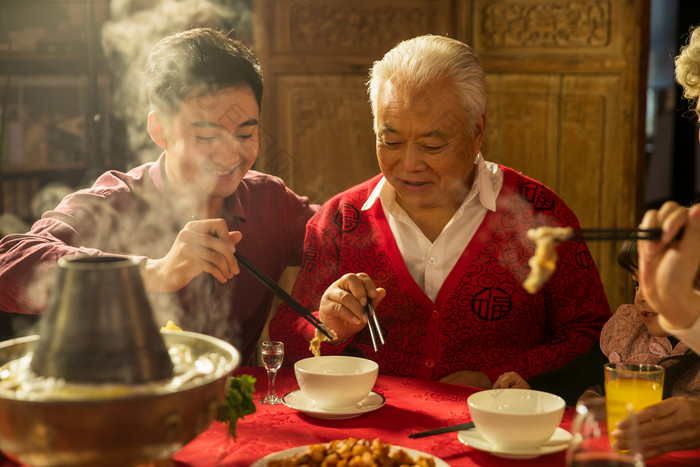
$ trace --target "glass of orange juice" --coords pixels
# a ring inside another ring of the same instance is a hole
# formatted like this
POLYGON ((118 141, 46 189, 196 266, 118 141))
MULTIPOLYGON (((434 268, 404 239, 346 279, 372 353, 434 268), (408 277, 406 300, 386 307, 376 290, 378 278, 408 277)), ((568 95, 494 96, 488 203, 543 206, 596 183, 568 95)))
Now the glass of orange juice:
POLYGON ((625 451, 618 451, 613 448, 608 429, 606 403, 606 398, 602 397, 581 399, 577 402, 575 415, 571 429, 572 439, 566 454, 566 467, 644 467, 645 463, 642 455, 636 416, 632 413, 628 442, 630 449, 625 451))
POLYGON ((658 365, 627 363, 607 363, 605 367, 605 379, 606 405, 608 421, 608 428, 610 433, 615 429, 616 423, 628 416, 628 404, 631 405, 631 410, 637 412, 646 407, 661 402, 663 392, 664 368, 658 365))

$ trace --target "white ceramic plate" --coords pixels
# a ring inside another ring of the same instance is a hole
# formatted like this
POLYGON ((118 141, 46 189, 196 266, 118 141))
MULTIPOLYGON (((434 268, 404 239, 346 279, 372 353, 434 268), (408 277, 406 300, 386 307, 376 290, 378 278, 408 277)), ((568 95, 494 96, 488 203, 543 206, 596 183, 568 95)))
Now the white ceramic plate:
POLYGON ((529 450, 509 450, 497 449, 489 442, 484 439, 477 429, 473 429, 457 432, 458 439, 464 444, 472 447, 475 449, 487 452, 499 457, 515 459, 527 459, 564 450, 567 448, 573 436, 567 431, 558 427, 552 437, 540 447, 529 450))
MULTIPOLYGON (((251 467, 266 467, 271 460, 280 460, 290 456, 304 452, 309 446, 299 446, 301 447, 296 447, 270 454, 256 461, 251 467)), ((401 449, 414 458, 414 461, 418 456, 431 457, 435 460, 435 467, 450 467, 448 463, 441 459, 424 452, 413 449, 392 445, 391 452, 401 449)))
POLYGON ((295 390, 284 395, 282 399, 285 405, 289 407, 317 418, 328 419, 344 419, 356 417, 364 413, 376 410, 384 405, 386 401, 383 395, 373 391, 364 399, 350 408, 337 411, 333 410, 328 410, 319 408, 299 390, 295 390))

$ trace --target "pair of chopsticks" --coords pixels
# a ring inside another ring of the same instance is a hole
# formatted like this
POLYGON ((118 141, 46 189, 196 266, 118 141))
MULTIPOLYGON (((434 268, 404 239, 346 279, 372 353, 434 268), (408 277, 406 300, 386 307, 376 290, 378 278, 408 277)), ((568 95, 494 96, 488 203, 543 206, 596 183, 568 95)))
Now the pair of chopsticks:
MULTIPOLYGON (((233 253, 240 265, 256 279, 265 286, 284 302, 288 305, 296 312, 310 323, 319 331, 331 340, 334 340, 329 333, 322 325, 321 321, 307 309, 297 301, 275 282, 237 251, 233 253)), ((200 220, 193 216, 191 220, 200 220)), ((218 238, 218 234, 214 233, 213 236, 218 238)))
POLYGON ((332 340, 333 339, 328 332, 324 329, 320 320, 290 295, 275 282, 255 266, 247 259, 237 251, 234 254, 239 264, 254 277, 294 310, 296 312, 310 323, 319 331, 332 340))
MULTIPOLYGON (((603 241, 626 240, 659 240, 663 232, 661 228, 642 229, 640 228, 602 228, 600 229, 578 229, 573 231, 573 236, 567 240, 572 241, 603 241)), ((680 239, 683 233, 683 229, 681 229, 675 238, 676 240, 680 239)))
MULTIPOLYGON (((237 250, 234 255, 241 266, 275 294, 301 316, 313 325, 313 326, 330 339, 333 340, 329 333, 323 328, 320 320, 291 296, 275 282, 267 276, 242 255, 237 250)), ((368 303, 365 309, 366 316, 374 351, 377 352, 379 344, 383 346, 385 342, 377 316, 374 308, 368 298, 368 303)))
POLYGON ((475 427, 474 422, 469 422, 467 423, 459 424, 440 428, 417 433, 413 433, 408 435, 409 438, 419 438, 441 434, 446 433, 457 431, 462 431, 471 429, 475 427))
POLYGON ((367 325, 369 329, 374 351, 378 353, 378 346, 380 345, 384 346, 385 342, 384 338, 382 334, 380 325, 377 318, 375 309, 369 300, 365 308, 365 312, 367 319, 367 325), (378 345, 377 337, 380 340, 378 345))

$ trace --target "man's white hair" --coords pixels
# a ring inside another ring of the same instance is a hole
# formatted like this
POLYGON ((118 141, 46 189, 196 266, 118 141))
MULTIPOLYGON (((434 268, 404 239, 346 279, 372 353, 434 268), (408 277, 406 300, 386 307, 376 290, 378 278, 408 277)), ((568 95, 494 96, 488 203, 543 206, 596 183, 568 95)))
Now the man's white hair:
POLYGON ((480 61, 471 47, 457 40, 441 36, 431 35, 423 35, 401 42, 387 53, 381 60, 375 62, 369 72, 368 90, 374 121, 375 133, 377 129, 377 104, 378 96, 383 86, 390 81, 396 85, 406 86, 410 89, 420 89, 435 81, 446 80, 451 81, 460 97, 469 126, 468 133, 473 134, 477 121, 486 110, 485 74, 480 61))

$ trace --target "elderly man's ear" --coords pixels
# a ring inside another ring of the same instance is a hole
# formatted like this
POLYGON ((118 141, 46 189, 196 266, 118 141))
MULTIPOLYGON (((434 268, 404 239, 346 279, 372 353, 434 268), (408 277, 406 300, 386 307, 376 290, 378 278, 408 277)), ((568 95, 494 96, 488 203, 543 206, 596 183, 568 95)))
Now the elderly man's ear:
POLYGON ((163 149, 167 149, 167 144, 165 131, 160 118, 159 114, 155 111, 151 111, 148 116, 148 131, 151 137, 156 144, 163 149))
POLYGON ((481 116, 476 122, 474 130, 474 135, 473 139, 475 144, 475 148, 478 152, 482 143, 483 138, 485 134, 486 122, 486 113, 484 112, 481 116))

